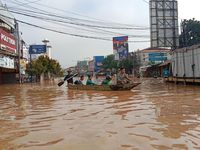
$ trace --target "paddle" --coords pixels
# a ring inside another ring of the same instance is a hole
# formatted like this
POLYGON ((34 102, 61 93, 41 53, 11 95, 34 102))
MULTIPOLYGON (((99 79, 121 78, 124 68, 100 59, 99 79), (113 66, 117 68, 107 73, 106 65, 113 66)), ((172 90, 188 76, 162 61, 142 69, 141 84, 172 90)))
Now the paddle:
POLYGON ((70 77, 65 80, 62 81, 57 84, 59 86, 63 85, 65 81, 67 81, 72 78, 78 75, 78 73, 75 73, 74 75, 70 77))

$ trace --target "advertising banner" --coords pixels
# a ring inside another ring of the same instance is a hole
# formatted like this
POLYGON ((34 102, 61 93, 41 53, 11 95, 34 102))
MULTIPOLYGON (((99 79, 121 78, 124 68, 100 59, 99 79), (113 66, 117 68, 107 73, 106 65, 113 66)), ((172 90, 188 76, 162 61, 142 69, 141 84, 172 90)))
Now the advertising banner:
POLYGON ((20 59, 20 73, 24 75, 25 75, 25 73, 27 62, 25 59, 20 59))
POLYGON ((128 57, 128 51, 129 53, 128 46, 128 36, 123 36, 119 37, 113 37, 113 53, 117 56, 119 56, 114 58, 118 58, 120 60, 124 59, 128 57), (117 54, 119 55, 116 55, 117 54))
POLYGON ((22 56, 24 59, 28 59, 29 51, 28 53, 28 48, 27 47, 23 45, 22 52, 22 56))
POLYGON ((4 56, 0 56, 0 67, 5 68, 14 69, 14 60, 15 59, 11 58, 4 56))
POLYGON ((45 45, 30 45, 29 50, 29 54, 39 54, 46 53, 47 46, 45 45))
POLYGON ((14 36, 9 33, 8 33, 2 29, 0 29, 0 49, 3 50, 9 51, 15 53, 16 53, 16 41, 14 37, 14 36))
POLYGON ((93 57, 94 59, 94 71, 96 72, 100 71, 103 64, 102 65, 104 58, 104 56, 95 56, 93 57))

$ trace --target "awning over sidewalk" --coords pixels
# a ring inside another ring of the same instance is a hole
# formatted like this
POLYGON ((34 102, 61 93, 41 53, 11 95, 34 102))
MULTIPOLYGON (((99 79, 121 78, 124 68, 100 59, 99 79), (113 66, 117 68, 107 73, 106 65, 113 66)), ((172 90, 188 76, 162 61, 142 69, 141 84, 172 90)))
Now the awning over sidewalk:
POLYGON ((159 67, 165 66, 173 62, 172 60, 168 60, 159 65, 159 67))

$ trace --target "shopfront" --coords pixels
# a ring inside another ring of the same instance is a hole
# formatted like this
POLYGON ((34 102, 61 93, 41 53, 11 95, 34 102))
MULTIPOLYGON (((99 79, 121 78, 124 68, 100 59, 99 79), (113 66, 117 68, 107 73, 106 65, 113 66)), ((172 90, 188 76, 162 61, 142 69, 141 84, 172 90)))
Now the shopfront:
POLYGON ((17 81, 16 79, 18 71, 18 56, 16 52, 16 41, 13 35, 10 33, 2 29, 0 29, 0 84, 5 83, 16 83, 17 81))

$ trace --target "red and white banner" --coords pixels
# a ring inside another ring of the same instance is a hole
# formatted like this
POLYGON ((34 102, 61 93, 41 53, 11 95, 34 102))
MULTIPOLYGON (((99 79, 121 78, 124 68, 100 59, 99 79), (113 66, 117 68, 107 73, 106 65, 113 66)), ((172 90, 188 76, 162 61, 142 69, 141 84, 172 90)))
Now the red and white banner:
POLYGON ((15 53, 16 53, 16 41, 14 37, 14 36, 9 33, 8 33, 2 29, 0 29, 0 49, 3 50, 9 51, 15 53))

